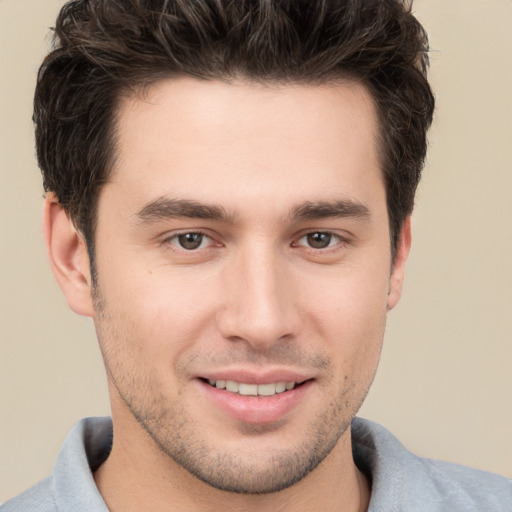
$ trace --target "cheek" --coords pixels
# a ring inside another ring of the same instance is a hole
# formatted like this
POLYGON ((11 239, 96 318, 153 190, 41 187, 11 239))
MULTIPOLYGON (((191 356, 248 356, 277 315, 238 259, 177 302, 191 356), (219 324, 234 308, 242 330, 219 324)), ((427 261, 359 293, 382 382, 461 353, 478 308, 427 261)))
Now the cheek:
POLYGON ((169 351, 179 352, 189 347, 215 315, 212 307, 211 286, 207 286, 201 276, 191 276, 184 272, 177 272, 173 269, 160 268, 142 272, 138 269, 131 269, 126 263, 109 272, 102 272, 99 267, 99 285, 105 308, 103 323, 108 323, 110 334, 106 333, 110 338, 114 337, 118 338, 117 342, 125 346, 126 350, 138 352, 137 357, 143 357, 142 351, 146 353, 144 357, 169 360, 169 351))
POLYGON ((387 314, 388 276, 382 269, 371 271, 371 267, 361 268, 345 269, 337 275, 324 279, 323 286, 316 287, 316 293, 307 295, 308 308, 303 306, 303 314, 308 317, 311 324, 327 345, 327 348, 331 353, 337 367, 342 369, 342 373, 349 376, 366 372, 371 380, 380 356, 387 314))
MULTIPOLYGON (((345 334, 370 332, 385 321, 389 283, 389 273, 383 272, 382 267, 373 269, 369 266, 361 267, 344 268, 328 273, 323 276, 316 276, 309 286, 303 285, 303 291, 300 295, 305 313, 309 312, 326 329, 341 336, 345 334)), ((307 280, 309 276, 302 276, 303 281, 307 280)))

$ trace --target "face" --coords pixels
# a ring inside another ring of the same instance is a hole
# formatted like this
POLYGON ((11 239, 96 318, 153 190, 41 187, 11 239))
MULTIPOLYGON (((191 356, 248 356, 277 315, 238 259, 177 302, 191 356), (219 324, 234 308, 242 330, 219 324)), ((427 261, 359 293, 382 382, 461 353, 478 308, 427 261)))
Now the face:
POLYGON ((113 175, 100 194, 96 240, 98 280, 96 286, 94 319, 111 386, 114 426, 124 424, 123 435, 142 450, 154 450, 216 488, 239 492, 273 492, 299 481, 341 445, 373 379, 380 353, 387 311, 399 298, 401 279, 401 252, 392 271, 385 189, 378 158, 376 117, 371 98, 361 86, 349 82, 328 86, 266 86, 244 83, 202 82, 186 78, 163 81, 153 86, 144 99, 135 97, 123 100, 118 117, 118 156, 113 175))

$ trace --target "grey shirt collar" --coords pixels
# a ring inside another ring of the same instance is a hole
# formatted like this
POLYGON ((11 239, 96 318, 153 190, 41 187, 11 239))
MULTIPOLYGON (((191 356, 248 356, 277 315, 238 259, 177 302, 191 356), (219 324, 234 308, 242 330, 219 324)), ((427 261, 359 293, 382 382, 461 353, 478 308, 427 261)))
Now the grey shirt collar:
MULTIPOLYGON (((409 452, 390 432, 375 423, 355 417, 352 423, 353 456, 356 464, 371 482, 371 499, 368 512, 483 512, 512 512, 512 482, 506 478, 456 465, 418 457, 409 452)), ((108 457, 112 444, 112 423, 110 418, 87 418, 76 424, 69 433, 56 459, 52 474, 34 487, 0 507, 1 512, 67 512, 71 511, 90 512, 108 512, 106 505, 95 484, 93 473, 108 457)))

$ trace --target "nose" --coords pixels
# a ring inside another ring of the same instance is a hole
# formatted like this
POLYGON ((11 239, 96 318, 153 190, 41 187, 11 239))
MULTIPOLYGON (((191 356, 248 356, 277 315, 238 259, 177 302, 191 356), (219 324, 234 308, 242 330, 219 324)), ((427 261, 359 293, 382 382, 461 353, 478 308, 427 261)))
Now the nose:
POLYGON ((293 338, 298 333, 300 316, 294 302, 294 287, 284 258, 267 249, 258 251, 252 250, 241 254, 227 266, 223 282, 225 294, 223 301, 223 306, 218 318, 218 327, 223 337, 235 341, 245 340, 255 350, 264 351, 285 340, 293 338))

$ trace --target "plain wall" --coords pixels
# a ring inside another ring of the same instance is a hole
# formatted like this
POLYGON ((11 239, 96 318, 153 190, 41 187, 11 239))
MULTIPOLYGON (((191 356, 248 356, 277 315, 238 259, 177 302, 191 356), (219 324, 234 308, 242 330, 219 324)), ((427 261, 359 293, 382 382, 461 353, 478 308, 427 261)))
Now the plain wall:
MULTIPOLYGON (((439 104, 430 140, 430 152, 413 219, 413 245, 402 303, 390 315, 381 364, 373 388, 360 414, 386 425, 407 447, 421 455, 448 460, 512 476, 512 155, 512 0, 417 0, 413 9, 429 31, 433 51, 431 79, 439 104)), ((57 451, 70 426, 83 416, 109 414, 106 381, 91 321, 75 316, 66 305, 47 265, 40 230, 42 185, 34 154, 31 106, 36 72, 49 44, 48 27, 53 25, 61 0, 0 0, 0 276, 0 502, 9 498, 48 474, 57 451)))

